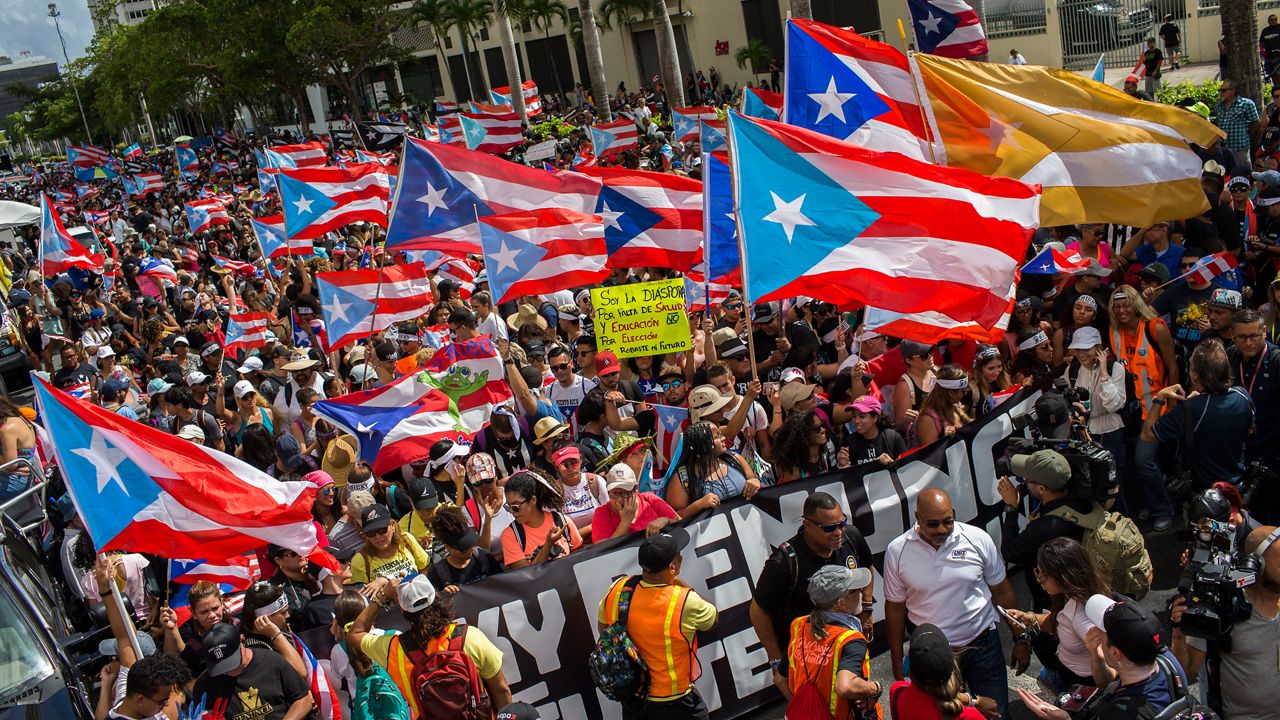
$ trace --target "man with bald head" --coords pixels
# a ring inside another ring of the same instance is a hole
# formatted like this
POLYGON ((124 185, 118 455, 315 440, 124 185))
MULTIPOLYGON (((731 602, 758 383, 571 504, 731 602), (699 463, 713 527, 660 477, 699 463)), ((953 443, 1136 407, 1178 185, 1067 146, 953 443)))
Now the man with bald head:
MULTIPOLYGON (((883 574, 888 638, 895 679, 903 679, 903 644, 907 619, 916 626, 931 624, 939 627, 957 653, 962 676, 972 697, 981 695, 996 700, 1002 717, 1007 719, 1008 684, 1001 641, 996 625, 1000 620, 994 605, 1009 609, 1017 608, 1017 600, 1005 572, 1004 563, 992 538, 983 529, 956 521, 950 497, 942 490, 928 489, 918 495, 914 527, 890 543, 885 554, 883 574)), ((1011 626, 1014 637, 1011 665, 1020 675, 1029 665, 1030 649, 1024 628, 1011 626)))
MULTIPOLYGON (((1280 541, 1280 529, 1273 526, 1263 526, 1252 531, 1246 539, 1243 550, 1259 559, 1259 569, 1255 583, 1243 590, 1251 606, 1250 616, 1232 625, 1229 642, 1220 643, 1217 681, 1208 683, 1217 692, 1210 692, 1209 701, 1225 720, 1259 720, 1276 717, 1276 709, 1280 704, 1280 541)), ((1186 636, 1179 626, 1186 604, 1186 598, 1178 595, 1170 609, 1170 619, 1173 629, 1171 649, 1190 677, 1196 676, 1209 651, 1210 645, 1205 639, 1186 636)))

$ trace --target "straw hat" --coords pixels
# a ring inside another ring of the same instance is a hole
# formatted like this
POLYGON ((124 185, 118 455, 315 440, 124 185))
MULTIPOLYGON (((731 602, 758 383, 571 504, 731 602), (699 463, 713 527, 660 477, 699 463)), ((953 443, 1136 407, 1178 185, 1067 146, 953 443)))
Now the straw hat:
POLYGON ((530 323, 536 324, 539 328, 546 329, 548 326, 546 320, 538 313, 537 308, 530 304, 521 304, 518 308, 518 312, 507 317, 506 322, 513 330, 518 330, 524 325, 530 323))

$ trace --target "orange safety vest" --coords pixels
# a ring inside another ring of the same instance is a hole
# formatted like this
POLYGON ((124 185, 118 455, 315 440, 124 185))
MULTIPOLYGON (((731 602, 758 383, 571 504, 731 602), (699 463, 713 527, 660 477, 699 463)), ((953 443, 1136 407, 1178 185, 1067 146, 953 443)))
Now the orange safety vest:
POLYGON ((1128 371, 1137 377, 1136 388, 1141 396, 1144 420, 1152 407, 1155 394, 1165 386, 1165 371, 1164 362, 1158 347, 1154 346, 1150 339, 1150 329, 1155 322, 1164 322, 1155 318, 1141 323, 1135 331, 1129 331, 1117 326, 1111 327, 1111 349, 1116 357, 1128 371))
MULTIPOLYGON (((701 672, 696 656, 697 643, 688 641, 681 630, 681 618, 690 589, 673 585, 646 587, 642 582, 634 590, 627 618, 627 632, 646 663, 650 676, 649 699, 655 701, 675 700, 686 695, 701 672)), ((607 623, 615 622, 618 616, 618 597, 627 578, 616 581, 606 597, 607 623)))
MULTIPOLYGON (((412 718, 421 718, 422 714, 418 701, 417 694, 413 687, 413 664, 408 655, 401 647, 403 632, 393 637, 388 652, 387 665, 386 670, 402 695, 408 702, 412 718)), ((439 637, 433 639, 423 650, 424 655, 430 655, 447 649, 456 628, 465 634, 467 627, 450 624, 439 637)))
MULTIPOLYGON (((866 637, 862 632, 832 624, 825 625, 826 634, 823 639, 815 639, 809 626, 809 615, 804 615, 794 620, 791 625, 791 638, 788 650, 788 684, 794 696, 806 683, 812 681, 822 697, 829 697, 829 711, 838 720, 858 717, 852 702, 838 695, 835 691, 841 653, 848 643, 859 640, 866 642, 866 637)), ((870 679, 869 653, 864 652, 861 671, 863 679, 870 679)), ((874 705, 874 717, 883 718, 881 706, 877 701, 874 705)))

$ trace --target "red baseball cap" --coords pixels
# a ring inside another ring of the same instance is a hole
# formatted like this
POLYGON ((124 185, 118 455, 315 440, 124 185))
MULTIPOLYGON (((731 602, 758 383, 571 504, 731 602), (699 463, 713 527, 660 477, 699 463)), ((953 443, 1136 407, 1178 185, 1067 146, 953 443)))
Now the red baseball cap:
POLYGON ((616 355, 611 351, 599 351, 595 358, 595 367, 597 375, 602 375, 618 373, 621 371, 620 363, 616 355))

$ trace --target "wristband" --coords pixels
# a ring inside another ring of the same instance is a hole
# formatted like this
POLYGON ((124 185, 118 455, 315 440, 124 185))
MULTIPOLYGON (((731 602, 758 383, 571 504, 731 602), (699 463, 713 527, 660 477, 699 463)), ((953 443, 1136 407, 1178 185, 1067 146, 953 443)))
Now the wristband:
POLYGON ((968 705, 970 707, 977 707, 978 700, 978 696, 976 694, 972 694, 969 696, 968 705))
POLYGON ((268 639, 268 643, 273 643, 278 638, 284 636, 284 631, 276 631, 278 632, 268 639))

